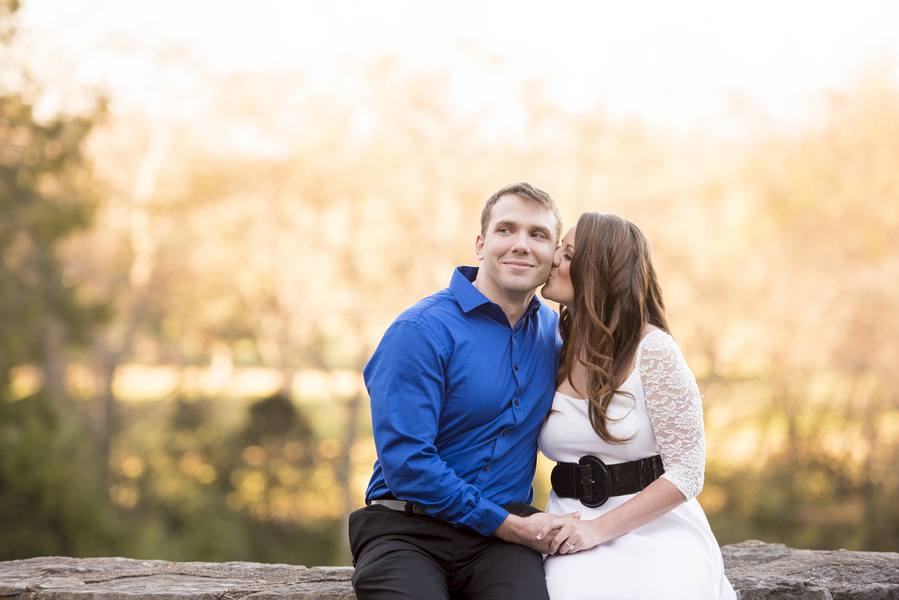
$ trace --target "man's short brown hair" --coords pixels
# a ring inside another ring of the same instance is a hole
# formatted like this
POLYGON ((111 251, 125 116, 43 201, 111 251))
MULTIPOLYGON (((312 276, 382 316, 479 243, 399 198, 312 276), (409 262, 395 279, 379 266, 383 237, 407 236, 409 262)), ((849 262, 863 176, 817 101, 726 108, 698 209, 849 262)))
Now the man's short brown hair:
POLYGON ((553 196, 544 190, 526 182, 519 182, 506 185, 497 191, 488 199, 483 208, 481 216, 481 236, 485 238, 489 224, 492 208, 503 195, 515 195, 553 212, 556 222, 555 232, 557 245, 562 236, 562 217, 560 209, 553 196))

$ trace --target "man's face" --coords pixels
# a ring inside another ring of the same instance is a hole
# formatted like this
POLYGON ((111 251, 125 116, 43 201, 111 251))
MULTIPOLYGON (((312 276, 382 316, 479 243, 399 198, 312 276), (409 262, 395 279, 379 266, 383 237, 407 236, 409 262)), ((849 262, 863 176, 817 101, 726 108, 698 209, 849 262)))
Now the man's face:
POLYGON ((475 249, 477 257, 482 262, 478 277, 479 284, 485 284, 490 291, 505 297, 511 297, 531 293, 547 281, 556 248, 555 230, 556 226, 555 217, 551 211, 515 195, 508 194, 501 197, 492 207, 489 224, 485 236, 478 235, 475 249))

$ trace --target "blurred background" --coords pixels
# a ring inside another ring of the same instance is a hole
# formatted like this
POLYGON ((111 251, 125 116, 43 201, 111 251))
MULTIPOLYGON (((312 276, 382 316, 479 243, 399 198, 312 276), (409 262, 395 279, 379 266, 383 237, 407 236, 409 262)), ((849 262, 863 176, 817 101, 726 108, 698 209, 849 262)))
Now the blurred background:
MULTIPOLYGON (((708 463, 702 502, 721 545, 755 538, 805 549, 899 550, 899 130, 899 7, 890 2, 555 2, 551 8, 517 2, 298 2, 211 0, 0 0, 0 561, 48 554, 215 561, 244 560, 312 565, 349 564, 344 521, 360 505, 375 455, 361 370, 392 318, 416 300, 447 285, 454 265, 473 264, 480 206, 494 190, 511 181, 528 180, 554 193, 570 226, 584 209, 616 213, 638 222, 652 240, 672 326, 704 394, 708 463)), ((548 492, 549 466, 542 458, 534 485, 540 507, 548 492)))

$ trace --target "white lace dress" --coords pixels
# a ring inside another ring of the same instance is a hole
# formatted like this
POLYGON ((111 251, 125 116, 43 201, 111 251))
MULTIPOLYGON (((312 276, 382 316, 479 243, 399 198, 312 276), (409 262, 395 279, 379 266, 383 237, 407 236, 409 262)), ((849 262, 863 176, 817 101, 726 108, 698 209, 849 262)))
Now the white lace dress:
MULTIPOLYGON (((547 556, 544 564, 549 594, 552 600, 705 599, 735 599, 736 595, 725 575, 719 546, 695 497, 701 491, 704 477, 705 451, 702 406, 695 380, 675 342, 667 333, 655 329, 641 340, 636 368, 621 388, 634 394, 634 399, 619 395, 613 397, 609 413, 619 421, 610 421, 609 430, 616 438, 636 437, 626 444, 613 445, 602 441, 590 425, 586 401, 555 393, 552 412, 539 435, 540 450, 553 461, 573 463, 586 454, 597 456, 609 465, 661 454, 666 477, 689 500, 655 521, 587 551, 566 555, 547 556)), ((629 500, 633 495, 611 497, 602 507, 588 508, 575 499, 558 497, 551 491, 546 511, 559 514, 581 511, 583 519, 595 519, 629 500)))

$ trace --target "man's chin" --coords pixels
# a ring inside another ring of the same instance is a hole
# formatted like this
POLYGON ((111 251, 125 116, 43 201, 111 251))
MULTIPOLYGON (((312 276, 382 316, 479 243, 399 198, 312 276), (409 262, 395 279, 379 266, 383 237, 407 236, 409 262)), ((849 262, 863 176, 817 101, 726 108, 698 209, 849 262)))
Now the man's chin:
POLYGON ((545 287, 546 283, 545 281, 536 281, 533 280, 529 281, 517 281, 509 282, 507 289, 513 293, 530 294, 536 293, 538 289, 545 287))

